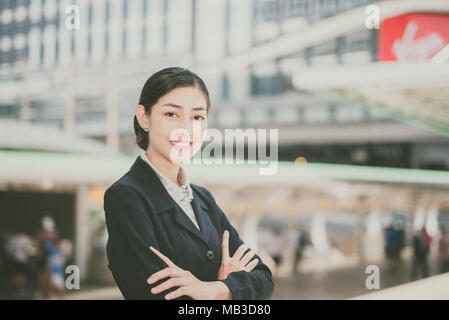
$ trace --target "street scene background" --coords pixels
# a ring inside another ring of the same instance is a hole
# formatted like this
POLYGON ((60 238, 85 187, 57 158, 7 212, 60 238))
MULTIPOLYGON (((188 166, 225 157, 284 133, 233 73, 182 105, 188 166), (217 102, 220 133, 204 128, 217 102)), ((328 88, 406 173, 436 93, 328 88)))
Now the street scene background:
POLYGON ((1 0, 0 9, 0 299, 123 299, 107 266, 105 247, 108 237, 104 219, 103 198, 105 190, 128 170, 139 154, 132 123, 140 91, 146 79, 160 69, 172 66, 186 67, 204 79, 212 99, 207 125, 224 134, 226 130, 277 129, 278 137, 256 147, 276 163, 277 169, 273 175, 259 175, 260 164, 248 151, 254 142, 243 139, 244 154, 236 154, 234 146, 221 145, 222 157, 232 157, 234 164, 187 165, 185 169, 191 182, 208 188, 246 243, 257 252, 272 271, 276 287, 272 299, 282 299, 419 298, 448 299, 449 257, 449 2, 445 0, 81 0, 1 0))

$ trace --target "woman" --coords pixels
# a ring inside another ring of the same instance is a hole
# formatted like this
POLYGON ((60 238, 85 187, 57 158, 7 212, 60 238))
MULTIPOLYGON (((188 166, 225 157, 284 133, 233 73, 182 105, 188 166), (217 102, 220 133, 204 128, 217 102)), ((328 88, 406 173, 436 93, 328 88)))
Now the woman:
POLYGON ((104 207, 109 238, 107 244, 108 265, 119 288, 126 299, 268 299, 272 294, 274 286, 271 271, 254 251, 248 248, 217 204, 209 191, 202 187, 189 183, 181 164, 190 159, 200 149, 207 126, 207 119, 210 103, 208 91, 202 80, 195 74, 183 68, 166 68, 152 75, 146 82, 142 90, 139 103, 135 108, 134 127, 137 145, 144 151, 137 158, 128 172, 106 190, 104 197, 104 207))

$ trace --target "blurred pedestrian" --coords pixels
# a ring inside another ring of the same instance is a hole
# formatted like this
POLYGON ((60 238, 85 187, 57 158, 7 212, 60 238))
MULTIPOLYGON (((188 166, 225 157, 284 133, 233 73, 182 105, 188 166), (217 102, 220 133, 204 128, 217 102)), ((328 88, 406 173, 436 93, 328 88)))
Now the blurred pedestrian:
POLYGON ((401 255, 402 251, 405 246, 405 235, 404 224, 400 221, 394 222, 395 241, 393 248, 393 253, 392 258, 395 264, 398 265, 401 259, 401 255))
POLYGON ((271 240, 268 247, 269 253, 275 264, 275 269, 273 273, 276 275, 278 274, 278 271, 283 259, 282 254, 282 241, 280 232, 273 232, 272 235, 271 240))
POLYGON ((386 260, 389 261, 392 259, 393 253, 392 254, 394 245, 395 237, 394 231, 393 224, 391 224, 385 229, 384 233, 385 239, 385 244, 384 251, 386 260))
POLYGON ((430 251, 430 247, 432 239, 427 232, 426 228, 424 226, 420 231, 416 233, 413 239, 414 252, 414 256, 413 260, 411 278, 412 280, 416 280, 417 278, 424 277, 422 278, 428 277, 429 273, 428 268, 428 255, 430 251))
POLYGON ((308 238, 305 230, 300 229, 298 232, 297 238, 295 246, 295 255, 293 269, 295 275, 298 271, 298 265, 300 261, 302 258, 304 251, 305 248, 308 243, 308 238))
POLYGON ((449 233, 447 228, 443 227, 441 230, 441 235, 439 241, 438 252, 439 250, 439 255, 440 273, 442 273, 449 272, 449 233))
POLYGON ((38 255, 39 259, 38 266, 38 286, 39 292, 43 298, 48 298, 50 293, 51 285, 51 272, 48 266, 48 261, 47 263, 50 248, 53 248, 58 238, 58 234, 55 229, 54 221, 50 216, 45 216, 42 220, 42 230, 38 234, 38 255))
POLYGON ((385 257, 388 263, 389 271, 393 272, 398 271, 400 265, 401 259, 401 255, 402 251, 405 246, 405 232, 404 227, 401 221, 397 221, 392 223, 385 229, 385 257))
POLYGON ((59 299, 65 299, 65 280, 64 282, 65 271, 66 257, 62 250, 62 239, 57 239, 54 246, 51 242, 47 243, 49 252, 47 262, 47 267, 50 271, 50 294, 55 292, 59 299))
POLYGON ((10 282, 12 286, 11 296, 15 298, 22 299, 30 298, 32 294, 30 291, 30 287, 32 275, 30 265, 30 258, 34 253, 34 248, 30 239, 25 233, 17 233, 12 235, 6 245, 7 252, 12 259, 12 266, 10 282))

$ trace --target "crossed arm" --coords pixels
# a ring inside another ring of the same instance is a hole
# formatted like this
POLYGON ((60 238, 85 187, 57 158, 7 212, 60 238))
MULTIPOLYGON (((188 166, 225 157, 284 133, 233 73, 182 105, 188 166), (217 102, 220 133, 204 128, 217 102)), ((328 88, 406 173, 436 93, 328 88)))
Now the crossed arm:
POLYGON ((152 221, 145 213, 144 203, 136 192, 126 186, 115 189, 110 189, 106 192, 104 204, 107 225, 110 238, 127 239, 126 248, 131 248, 133 252, 129 252, 126 259, 117 256, 112 250, 108 251, 109 266, 120 289, 127 299, 175 299, 187 296, 193 299, 266 299, 271 295, 273 288, 271 273, 267 266, 260 262, 260 258, 252 259, 256 253, 250 249, 246 254, 248 247, 238 236, 236 230, 232 227, 222 211, 217 207, 221 215, 221 222, 225 230, 222 240, 222 262, 217 277, 217 281, 200 281, 190 271, 181 269, 160 251, 164 252, 156 238, 152 221), (129 263, 137 268, 129 273, 129 263), (229 247, 229 237, 234 239, 229 247), (229 251, 234 252, 233 256, 229 256, 229 251), (146 244, 154 244, 150 248, 146 244))
MULTIPOLYGON (((232 293, 228 286, 222 281, 211 281, 207 282, 198 280, 190 271, 181 269, 176 265, 167 257, 151 246, 150 249, 169 266, 151 275, 147 280, 150 285, 159 280, 169 277, 169 279, 157 286, 152 288, 151 292, 156 294, 174 287, 179 287, 178 289, 166 295, 165 299, 172 299, 177 298, 183 295, 187 295, 196 300, 202 300, 206 299, 213 300, 232 300, 232 293)), ((251 250, 244 254, 248 247, 243 243, 231 258, 229 255, 229 232, 225 231, 223 235, 222 244, 222 261, 217 278, 220 280, 226 279, 230 273, 243 270, 250 273, 258 263, 258 259, 250 260, 254 256, 255 252, 251 250)))

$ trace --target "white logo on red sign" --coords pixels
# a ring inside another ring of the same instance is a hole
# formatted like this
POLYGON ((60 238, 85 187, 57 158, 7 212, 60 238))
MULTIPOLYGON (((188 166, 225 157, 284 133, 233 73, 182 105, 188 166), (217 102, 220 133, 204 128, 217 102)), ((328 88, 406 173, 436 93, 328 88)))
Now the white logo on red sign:
POLYGON ((392 47, 392 52, 398 61, 425 60, 429 58, 439 51, 444 46, 444 38, 437 32, 433 32, 425 36, 418 39, 413 39, 418 30, 418 25, 414 21, 410 21, 405 28, 402 39, 396 39, 392 47))

